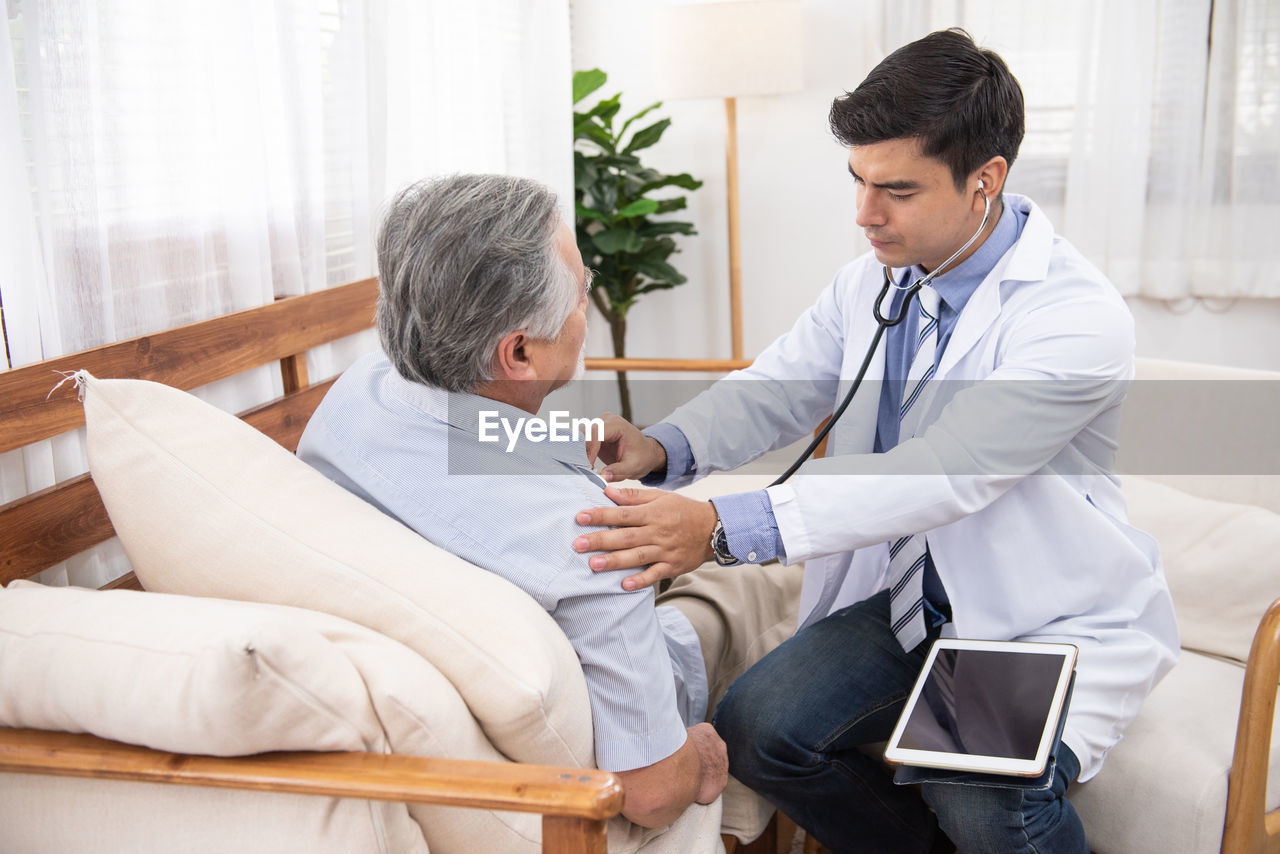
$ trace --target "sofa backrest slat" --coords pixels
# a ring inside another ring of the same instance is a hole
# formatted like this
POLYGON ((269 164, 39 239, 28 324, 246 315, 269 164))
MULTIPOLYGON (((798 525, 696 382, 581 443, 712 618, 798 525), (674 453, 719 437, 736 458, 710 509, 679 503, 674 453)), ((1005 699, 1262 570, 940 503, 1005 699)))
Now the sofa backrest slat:
POLYGON ((310 417, 336 378, 332 378, 306 387, 278 399, 241 413, 240 417, 252 426, 275 440, 289 451, 296 451, 297 445, 310 417))
POLYGON ((89 475, 85 474, 17 500, 0 508, 0 585, 36 574, 114 536, 114 532, 98 492, 89 475))
POLYGON ((0 454, 84 425, 82 408, 74 395, 48 395, 59 379, 58 373, 85 369, 99 378, 124 377, 155 380, 187 391, 267 363, 292 357, 317 346, 371 327, 377 291, 377 279, 368 279, 165 331, 75 353, 0 374, 0 454))
MULTIPOLYGON (((245 421, 293 452, 307 421, 334 380, 309 384, 305 356, 309 349, 371 328, 377 296, 377 279, 367 279, 303 296, 282 299, 275 303, 0 373, 0 454, 83 426, 83 409, 69 383, 50 396, 62 373, 84 369, 100 378, 122 377, 147 379, 188 390, 273 362, 279 363, 285 395, 240 414, 245 421)), ((84 474, 0 507, 0 583, 30 577, 114 536, 114 532, 91 476, 84 474)), ((135 586, 131 573, 107 585, 135 586)))

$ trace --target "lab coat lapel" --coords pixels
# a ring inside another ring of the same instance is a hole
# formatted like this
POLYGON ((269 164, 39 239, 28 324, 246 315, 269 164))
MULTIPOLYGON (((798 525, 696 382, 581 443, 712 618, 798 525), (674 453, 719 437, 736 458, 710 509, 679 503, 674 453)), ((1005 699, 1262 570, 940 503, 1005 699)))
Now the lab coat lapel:
POLYGON ((1009 281, 1042 281, 1046 278, 1053 237, 1052 227, 1045 216, 1029 199, 1010 194, 1006 198, 1006 204, 1021 207, 1029 214, 1020 239, 1000 260, 969 299, 959 317, 939 364, 937 378, 944 379, 983 338, 1002 311, 1003 283, 1009 281))
POLYGON ((957 364, 982 338, 1000 314, 1000 286, 1005 265, 1002 259, 966 303, 959 317, 939 363, 936 379, 944 379, 957 364))

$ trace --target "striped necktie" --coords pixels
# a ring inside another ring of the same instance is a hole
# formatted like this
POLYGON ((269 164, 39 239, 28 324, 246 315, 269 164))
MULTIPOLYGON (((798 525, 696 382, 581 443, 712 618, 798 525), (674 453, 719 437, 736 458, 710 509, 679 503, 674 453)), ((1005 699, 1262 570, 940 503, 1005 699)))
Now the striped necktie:
MULTIPOLYGON (((889 582, 890 586, 890 624, 895 636, 905 651, 911 652, 926 636, 922 582, 927 551, 925 534, 905 536, 890 542, 889 582)), ((900 441, 911 437, 925 407, 921 402, 927 384, 934 375, 939 307, 939 295, 933 287, 926 285, 919 290, 917 300, 919 316, 916 350, 909 369, 900 409, 900 441)))

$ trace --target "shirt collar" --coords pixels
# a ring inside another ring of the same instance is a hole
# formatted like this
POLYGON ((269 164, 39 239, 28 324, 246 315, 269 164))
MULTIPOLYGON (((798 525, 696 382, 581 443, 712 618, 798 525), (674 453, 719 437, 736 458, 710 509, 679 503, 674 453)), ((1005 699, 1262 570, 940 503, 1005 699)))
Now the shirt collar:
MULTIPOLYGON (((1011 205, 1006 202, 1002 207, 1002 212, 993 231, 974 253, 954 268, 939 275, 932 283, 947 307, 958 313, 1004 254, 1017 242, 1018 232, 1016 217, 1011 205)), ((915 281, 927 274, 918 264, 910 268, 908 281, 915 281)))
MULTIPOLYGON (((515 425, 519 420, 534 417, 529 412, 501 401, 468 393, 452 392, 405 379, 394 368, 388 372, 386 381, 388 390, 414 409, 463 433, 473 443, 479 445, 480 412, 497 413, 496 419, 515 425)), ((528 456, 544 456, 577 468, 589 468, 584 441, 552 441, 530 442, 522 438, 515 446, 514 452, 528 456)), ((508 439, 499 427, 501 440, 495 447, 506 448, 508 439)))

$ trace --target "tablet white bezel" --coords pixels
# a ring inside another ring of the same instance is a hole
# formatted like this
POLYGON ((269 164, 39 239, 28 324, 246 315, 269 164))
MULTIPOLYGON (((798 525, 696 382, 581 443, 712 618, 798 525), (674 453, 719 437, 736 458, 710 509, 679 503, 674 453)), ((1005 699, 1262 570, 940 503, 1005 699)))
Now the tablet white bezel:
POLYGON ((1071 644, 1012 641, 996 641, 940 638, 933 645, 886 747, 884 757, 889 763, 983 773, 993 773, 1029 777, 1039 776, 1045 769, 1078 653, 1078 648, 1071 644), (900 740, 940 649, 983 650, 1060 656, 1061 666, 1044 729, 1034 758, 1024 759, 974 754, 960 754, 907 748, 900 745, 900 740))

